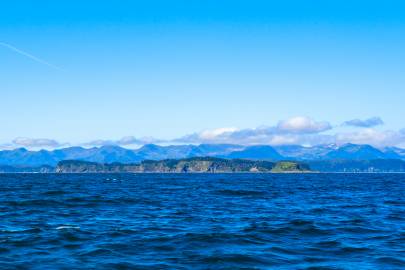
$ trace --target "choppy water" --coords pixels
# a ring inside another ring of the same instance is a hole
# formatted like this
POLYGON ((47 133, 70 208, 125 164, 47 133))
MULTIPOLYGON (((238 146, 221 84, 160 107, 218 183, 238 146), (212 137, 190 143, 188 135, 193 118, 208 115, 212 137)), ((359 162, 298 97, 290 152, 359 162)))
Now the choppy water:
POLYGON ((0 176, 0 269, 405 269, 405 174, 283 174, 279 175, 247 174, 192 174, 96 175, 9 174, 0 176))

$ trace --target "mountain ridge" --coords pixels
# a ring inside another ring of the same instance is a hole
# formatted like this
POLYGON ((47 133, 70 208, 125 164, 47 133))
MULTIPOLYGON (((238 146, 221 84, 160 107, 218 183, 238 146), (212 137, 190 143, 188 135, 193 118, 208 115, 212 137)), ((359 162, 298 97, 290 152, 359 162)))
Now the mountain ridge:
POLYGON ((0 151, 0 165, 5 166, 27 166, 36 167, 45 165, 50 166, 56 166, 61 160, 77 160, 102 163, 136 163, 147 160, 181 159, 195 157, 216 157, 228 159, 242 159, 275 161, 282 160, 308 161, 325 160, 363 160, 394 159, 405 160, 405 150, 400 148, 391 147, 391 148, 378 149, 369 145, 346 144, 339 147, 335 145, 320 145, 309 147, 297 145, 289 145, 275 146, 263 145, 247 146, 228 144, 175 145, 163 146, 152 144, 148 144, 136 149, 129 149, 113 145, 99 147, 85 148, 77 146, 53 150, 47 150, 31 151, 24 148, 19 148, 12 150, 6 150, 0 151))

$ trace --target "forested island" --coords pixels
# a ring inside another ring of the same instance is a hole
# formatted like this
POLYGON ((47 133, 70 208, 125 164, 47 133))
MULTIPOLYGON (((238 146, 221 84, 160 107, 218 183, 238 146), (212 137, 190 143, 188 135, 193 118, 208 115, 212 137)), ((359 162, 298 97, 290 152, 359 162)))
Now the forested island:
POLYGON ((176 159, 170 159, 157 161, 151 160, 146 160, 136 164, 109 163, 100 163, 84 161, 70 160, 59 162, 54 172, 61 173, 240 173, 246 172, 255 173, 272 173, 295 172, 309 172, 310 168, 308 165, 300 162, 284 161, 273 162, 267 161, 260 161, 237 159, 227 159, 207 157, 194 157, 196 158, 176 159))

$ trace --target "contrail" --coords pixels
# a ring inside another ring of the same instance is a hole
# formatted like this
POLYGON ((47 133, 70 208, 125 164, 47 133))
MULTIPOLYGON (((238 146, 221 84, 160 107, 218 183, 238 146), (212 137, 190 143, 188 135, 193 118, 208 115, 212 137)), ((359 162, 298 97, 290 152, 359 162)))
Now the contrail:
POLYGON ((9 49, 19 54, 27 57, 37 62, 48 66, 52 68, 60 70, 62 68, 60 68, 41 59, 35 56, 21 50, 9 44, 2 42, 0 42, 0 45, 9 49))

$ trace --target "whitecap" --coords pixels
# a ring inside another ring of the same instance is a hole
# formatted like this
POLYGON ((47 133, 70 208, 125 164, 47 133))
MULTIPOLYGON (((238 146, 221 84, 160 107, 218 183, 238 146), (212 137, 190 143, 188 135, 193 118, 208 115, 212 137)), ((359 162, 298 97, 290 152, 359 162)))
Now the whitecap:
POLYGON ((75 226, 63 225, 65 226, 60 226, 56 228, 56 230, 69 229, 80 229, 80 228, 79 226, 75 226))

